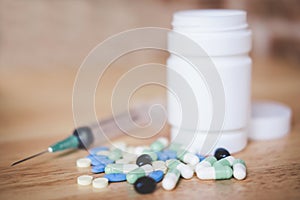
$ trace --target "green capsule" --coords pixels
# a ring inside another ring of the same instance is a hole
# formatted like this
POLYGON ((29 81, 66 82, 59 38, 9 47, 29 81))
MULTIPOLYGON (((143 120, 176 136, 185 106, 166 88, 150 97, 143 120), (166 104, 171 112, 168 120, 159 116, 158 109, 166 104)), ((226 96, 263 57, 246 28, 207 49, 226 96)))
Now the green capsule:
POLYGON ((233 165, 234 165, 238 163, 243 164, 246 168, 246 164, 244 160, 240 159, 236 159, 233 161, 233 165))
POLYGON ((232 168, 228 166, 224 166, 220 164, 218 164, 211 167, 206 167, 198 168, 196 171, 197 177, 200 179, 206 180, 213 179, 217 180, 224 179, 229 179, 232 177, 233 173, 232 168))
POLYGON ((213 165, 219 165, 219 164, 224 166, 228 166, 230 167, 232 166, 234 161, 235 161, 235 158, 231 156, 230 156, 223 158, 215 162, 213 165))
POLYGON ((125 174, 139 167, 135 164, 108 164, 105 168, 105 172, 106 174, 119 173, 125 173, 125 174))
POLYGON ((144 165, 129 172, 126 176, 127 182, 131 184, 134 184, 137 179, 144 176, 148 175, 149 173, 153 171, 153 169, 151 165, 147 164, 148 165, 144 165))
POLYGON ((122 158, 122 151, 121 150, 116 148, 117 149, 113 149, 112 152, 111 150, 108 156, 108 158, 115 161, 121 158, 122 158))
POLYGON ((176 168, 181 162, 179 160, 173 159, 168 160, 166 162, 166 166, 170 169, 176 168))
POLYGON ((150 147, 153 151, 157 152, 162 150, 167 147, 168 143, 168 139, 164 137, 160 137, 162 138, 159 138, 154 142, 150 145, 150 147))

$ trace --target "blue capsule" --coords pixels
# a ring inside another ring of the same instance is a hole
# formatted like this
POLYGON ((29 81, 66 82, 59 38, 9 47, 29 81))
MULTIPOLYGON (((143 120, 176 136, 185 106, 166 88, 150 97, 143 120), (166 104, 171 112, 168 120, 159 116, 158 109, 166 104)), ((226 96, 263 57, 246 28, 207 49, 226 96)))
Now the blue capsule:
POLYGON ((163 153, 165 153, 168 157, 168 159, 176 159, 177 158, 177 154, 176 151, 166 149, 166 150, 163 151, 163 153))
POLYGON ((106 174, 105 173, 104 178, 106 178, 111 182, 119 182, 126 181, 126 174, 122 173, 114 173, 110 174, 106 174))
POLYGON ((105 168, 105 165, 96 165, 98 166, 93 166, 91 171, 93 172, 91 173, 100 173, 104 172, 105 168))
POLYGON ((158 170, 151 172, 148 176, 152 178, 157 182, 160 182, 162 180, 164 175, 163 171, 159 170, 158 170))
POLYGON ((165 161, 169 159, 169 156, 166 154, 162 152, 156 152, 158 160, 160 160, 165 161))
POLYGON ((99 146, 101 147, 97 147, 90 149, 89 148, 89 153, 93 155, 96 155, 98 153, 96 152, 107 150, 109 150, 109 148, 104 146, 99 146))

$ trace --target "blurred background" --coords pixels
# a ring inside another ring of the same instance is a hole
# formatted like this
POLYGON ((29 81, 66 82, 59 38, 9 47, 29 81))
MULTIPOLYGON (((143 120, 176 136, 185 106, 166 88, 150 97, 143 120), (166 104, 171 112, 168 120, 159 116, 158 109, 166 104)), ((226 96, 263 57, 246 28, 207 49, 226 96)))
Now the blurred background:
MULTIPOLYGON (((187 0, 108 0, 25 0, 0 0, 0 133, 0 139, 3 143, 16 137, 26 139, 39 138, 46 134, 56 136, 66 135, 73 127, 72 102, 72 90, 77 71, 86 55, 99 43, 114 34, 133 28, 149 26, 171 28, 172 15, 175 11, 189 9, 219 8, 242 9, 248 11, 248 21, 253 32, 253 98, 268 98, 290 104, 291 99, 300 99, 299 90, 300 66, 300 4, 298 0, 187 0)), ((120 68, 150 61, 164 63, 168 53, 149 52, 135 53, 114 64, 120 68)), ((119 69, 112 69, 104 79, 105 84, 97 96, 101 98, 109 93, 114 83, 122 73, 119 69)), ((104 102, 99 108, 99 113, 108 116, 110 111, 104 102)), ((153 90, 149 92, 145 91, 139 96, 146 99, 152 95, 153 90)), ((164 95, 164 90, 154 90, 157 96, 164 95)), ((299 110, 299 106, 291 105, 294 110, 299 110)))

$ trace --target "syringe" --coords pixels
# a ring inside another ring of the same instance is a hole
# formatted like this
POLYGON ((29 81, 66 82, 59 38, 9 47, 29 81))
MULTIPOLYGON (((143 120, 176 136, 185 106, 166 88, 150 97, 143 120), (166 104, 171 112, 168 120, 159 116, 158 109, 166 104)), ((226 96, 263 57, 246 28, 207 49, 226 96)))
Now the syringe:
POLYGON ((118 115, 114 117, 99 121, 88 126, 84 126, 77 128, 73 131, 73 134, 65 139, 58 142, 48 147, 48 149, 36 154, 15 162, 10 165, 13 166, 48 152, 52 153, 69 149, 88 149, 94 146, 100 145, 106 142, 108 138, 110 139, 114 139, 131 130, 135 128, 137 124, 141 125, 145 124, 149 122, 148 118, 148 112, 149 106, 143 105, 130 110, 129 112, 125 112, 118 115), (120 131, 120 124, 122 129, 120 131))

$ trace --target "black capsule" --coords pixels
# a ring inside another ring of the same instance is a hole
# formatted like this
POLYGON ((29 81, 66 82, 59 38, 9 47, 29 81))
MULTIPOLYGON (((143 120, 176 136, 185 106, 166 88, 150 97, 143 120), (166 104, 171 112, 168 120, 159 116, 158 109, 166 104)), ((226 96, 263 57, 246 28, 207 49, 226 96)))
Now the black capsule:
POLYGON ((148 164, 152 165, 152 158, 147 154, 143 154, 141 155, 137 158, 136 163, 138 166, 142 166, 148 164))
POLYGON ((230 156, 230 153, 224 148, 220 148, 216 149, 214 156, 215 156, 217 160, 219 160, 226 157, 230 156))
POLYGON ((136 180, 135 184, 134 182, 134 187, 137 192, 141 194, 148 194, 154 192, 154 191, 156 188, 156 181, 153 179, 149 177, 145 176, 143 177, 142 177, 136 180))

